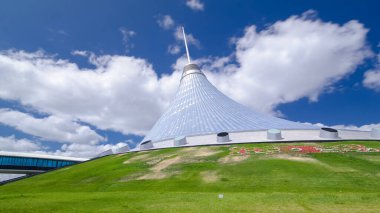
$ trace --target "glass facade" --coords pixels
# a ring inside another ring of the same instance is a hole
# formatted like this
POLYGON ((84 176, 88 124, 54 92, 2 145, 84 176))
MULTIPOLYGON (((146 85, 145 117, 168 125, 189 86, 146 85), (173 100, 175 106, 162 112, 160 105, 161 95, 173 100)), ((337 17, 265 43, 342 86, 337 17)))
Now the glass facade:
POLYGON ((287 130, 314 129, 319 129, 319 127, 286 120, 257 112, 234 101, 222 93, 209 82, 205 76, 197 66, 193 64, 185 65, 183 76, 180 83, 179 88, 174 99, 167 109, 143 140, 144 141, 150 140, 154 143, 156 142, 181 136, 188 136, 208 134, 223 132, 230 132, 249 131, 273 129, 287 130))
POLYGON ((52 169, 66 166, 71 165, 76 163, 78 163, 74 161, 58 160, 50 159, 34 158, 18 157, 4 156, 0 156, 0 169, 12 169, 33 170, 48 170, 52 169))

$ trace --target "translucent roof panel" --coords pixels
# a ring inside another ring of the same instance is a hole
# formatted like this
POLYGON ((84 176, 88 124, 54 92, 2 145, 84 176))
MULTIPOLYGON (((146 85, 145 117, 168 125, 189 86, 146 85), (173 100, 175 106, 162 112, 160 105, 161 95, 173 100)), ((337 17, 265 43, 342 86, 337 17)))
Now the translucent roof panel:
POLYGON ((285 120, 257 112, 234 101, 222 93, 211 84, 200 70, 195 64, 190 64, 185 67, 179 88, 174 99, 168 108, 146 136, 143 141, 150 140, 154 142, 174 138, 180 136, 188 136, 224 132, 246 131, 272 129, 318 129, 318 127, 285 120))

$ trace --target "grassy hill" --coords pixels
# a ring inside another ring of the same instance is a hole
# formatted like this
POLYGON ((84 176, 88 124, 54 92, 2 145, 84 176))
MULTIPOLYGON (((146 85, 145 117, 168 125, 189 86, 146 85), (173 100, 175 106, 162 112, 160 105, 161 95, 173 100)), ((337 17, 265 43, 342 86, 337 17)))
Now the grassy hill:
POLYGON ((378 212, 380 208, 380 142, 351 141, 353 142, 311 143, 248 144, 165 149, 109 156, 81 164, 72 166, 5 185, 0 187, 0 212, 174 212, 272 212, 276 211, 291 212, 313 211, 318 212, 378 212), (219 194, 223 194, 223 199, 218 198, 219 194))

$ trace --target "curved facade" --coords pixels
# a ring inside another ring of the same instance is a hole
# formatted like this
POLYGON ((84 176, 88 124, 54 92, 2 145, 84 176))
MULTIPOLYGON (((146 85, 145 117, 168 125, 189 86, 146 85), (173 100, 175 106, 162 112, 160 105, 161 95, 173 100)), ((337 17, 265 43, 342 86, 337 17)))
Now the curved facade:
POLYGON ((196 64, 188 64, 184 69, 179 88, 174 99, 168 108, 146 136, 143 141, 151 140, 153 142, 169 139, 181 136, 188 136, 208 134, 222 132, 248 131, 272 129, 319 129, 317 127, 289 121, 260 113, 254 111, 234 101, 222 93, 211 84, 196 64))

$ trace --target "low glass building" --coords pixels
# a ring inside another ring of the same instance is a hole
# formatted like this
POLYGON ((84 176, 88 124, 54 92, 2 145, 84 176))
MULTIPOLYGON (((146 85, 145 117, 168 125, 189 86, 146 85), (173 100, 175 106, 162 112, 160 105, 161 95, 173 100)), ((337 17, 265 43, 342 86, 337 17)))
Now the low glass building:
POLYGON ((62 167, 67 166, 81 162, 86 161, 87 159, 67 157, 48 155, 35 154, 27 153, 22 153, 6 152, 0 151, 0 173, 37 173, 47 171, 53 169, 62 167))

